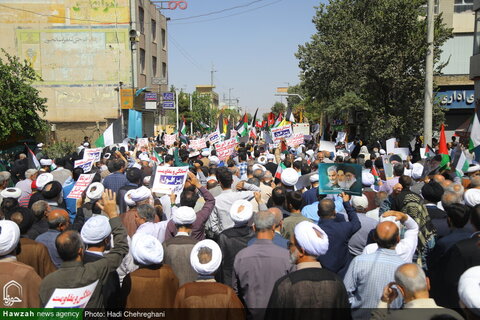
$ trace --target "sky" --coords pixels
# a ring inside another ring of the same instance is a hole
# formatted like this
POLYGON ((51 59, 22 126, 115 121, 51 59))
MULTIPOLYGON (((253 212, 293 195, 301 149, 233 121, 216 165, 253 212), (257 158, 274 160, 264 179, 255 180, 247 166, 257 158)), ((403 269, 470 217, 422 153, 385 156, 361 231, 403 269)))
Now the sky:
POLYGON ((168 42, 169 84, 189 92, 195 91, 195 85, 209 85, 212 67, 214 65, 214 84, 222 102, 224 93, 227 100, 231 91, 231 99, 239 98, 239 106, 252 114, 259 108, 259 114, 266 113, 277 100, 285 102, 285 98, 275 96, 276 88, 298 84, 300 70, 295 55, 299 45, 308 42, 316 30, 311 20, 315 14, 315 7, 319 5, 319 0, 184 0, 189 4, 186 10, 162 10, 163 14, 171 19, 168 23, 168 42), (210 13, 238 6, 242 7, 220 13, 190 19, 189 17, 210 13))

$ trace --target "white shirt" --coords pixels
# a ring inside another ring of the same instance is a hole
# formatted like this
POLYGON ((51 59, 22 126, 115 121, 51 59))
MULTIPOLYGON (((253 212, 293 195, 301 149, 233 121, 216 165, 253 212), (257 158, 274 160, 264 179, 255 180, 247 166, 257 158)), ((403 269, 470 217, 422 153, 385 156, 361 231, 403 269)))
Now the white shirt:
POLYGON ((137 230, 136 233, 143 233, 151 235, 158 239, 161 243, 163 243, 165 239, 165 235, 168 222, 168 219, 167 221, 163 221, 155 223, 153 222, 147 222, 143 224, 140 225, 137 230))
MULTIPOLYGON (((404 236, 396 246, 394 251, 407 263, 411 263, 413 259, 413 256, 417 247, 418 237, 419 228, 417 223, 410 217, 404 223, 406 230, 404 236)), ((374 243, 366 246, 363 251, 363 254, 370 254, 376 252, 378 248, 378 244, 374 243)))

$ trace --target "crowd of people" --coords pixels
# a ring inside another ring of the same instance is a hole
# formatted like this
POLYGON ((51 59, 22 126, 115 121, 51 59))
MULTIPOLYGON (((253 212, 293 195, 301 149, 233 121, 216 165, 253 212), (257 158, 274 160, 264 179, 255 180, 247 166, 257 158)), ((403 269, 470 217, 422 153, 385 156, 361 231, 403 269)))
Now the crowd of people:
POLYGON ((120 311, 129 308, 183 309, 182 318, 227 319, 431 319, 480 319, 480 165, 473 162, 463 176, 447 167, 432 167, 429 159, 400 157, 357 141, 352 150, 323 151, 314 140, 289 148, 283 142, 276 149, 261 139, 238 144, 228 157, 220 159, 214 145, 195 151, 179 139, 167 147, 160 137, 141 147, 133 143, 106 147, 89 173, 95 175, 79 200, 68 197, 84 170, 73 162, 82 159, 88 140, 74 153, 50 160, 43 153, 41 143, 35 150, 40 168, 30 168, 26 154, 19 154, 0 175, 0 287, 4 288, 3 307, 46 307, 58 289, 84 288, 96 283, 85 307, 120 311), (181 194, 152 192, 156 169, 165 166, 190 168, 181 194), (347 163, 361 166, 361 177, 342 178, 355 173, 345 169, 347 163), (321 194, 319 181, 326 181, 337 194, 321 194), (361 190, 361 195, 350 196, 348 190, 355 183, 361 190), (325 171, 318 171, 322 164, 336 164, 325 171), (393 168, 393 177, 386 172, 385 163, 393 168))

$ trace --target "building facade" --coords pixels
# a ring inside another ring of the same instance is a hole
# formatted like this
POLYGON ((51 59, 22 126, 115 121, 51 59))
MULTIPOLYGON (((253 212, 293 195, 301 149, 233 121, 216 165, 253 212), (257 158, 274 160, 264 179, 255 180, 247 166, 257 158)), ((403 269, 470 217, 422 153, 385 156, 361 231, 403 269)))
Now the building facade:
POLYGON ((442 49, 440 63, 447 63, 442 71, 443 75, 435 77, 435 83, 438 87, 438 91, 436 95, 437 102, 446 109, 445 117, 446 121, 446 133, 448 142, 454 134, 462 138, 468 129, 474 108, 474 84, 469 75, 469 61, 474 35, 474 23, 475 17, 473 9, 473 0, 439 0, 436 6, 436 12, 441 12, 444 22, 448 28, 452 28, 453 37, 447 40, 442 49))
POLYGON ((152 91, 166 91, 168 86, 167 32, 166 19, 150 1, 132 0, 0 0, 0 41, 2 48, 11 54, 27 60, 41 77, 43 81, 34 84, 47 99, 48 110, 45 117, 58 139, 65 139, 80 143, 85 135, 95 139, 115 119, 131 107, 143 113, 144 133, 153 135, 160 113, 158 109, 146 110, 142 94, 135 98, 135 93, 140 87, 152 91), (161 85, 152 85, 153 78, 162 78, 161 85))

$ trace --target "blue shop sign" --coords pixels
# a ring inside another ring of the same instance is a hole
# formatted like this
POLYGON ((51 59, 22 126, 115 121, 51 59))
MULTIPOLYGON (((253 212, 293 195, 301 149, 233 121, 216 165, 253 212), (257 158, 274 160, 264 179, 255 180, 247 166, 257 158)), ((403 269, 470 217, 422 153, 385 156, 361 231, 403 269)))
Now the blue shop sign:
POLYGON ((474 90, 458 89, 454 90, 443 90, 439 91, 436 95, 436 101, 439 101, 441 106, 448 109, 472 109, 475 107, 474 100, 474 90))

